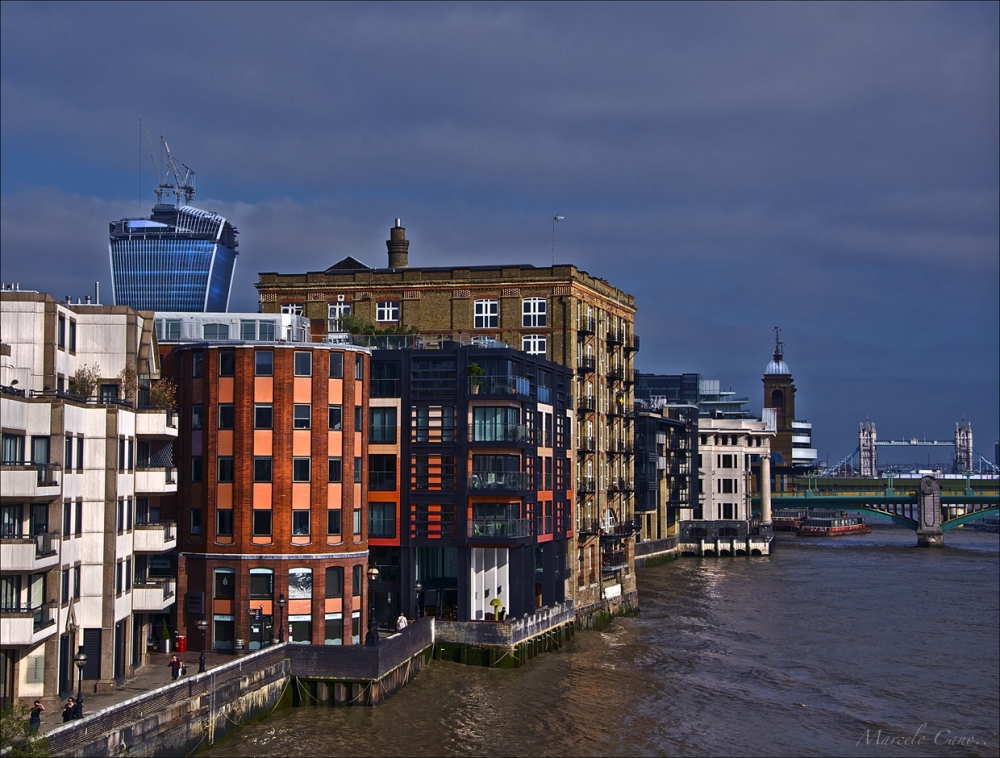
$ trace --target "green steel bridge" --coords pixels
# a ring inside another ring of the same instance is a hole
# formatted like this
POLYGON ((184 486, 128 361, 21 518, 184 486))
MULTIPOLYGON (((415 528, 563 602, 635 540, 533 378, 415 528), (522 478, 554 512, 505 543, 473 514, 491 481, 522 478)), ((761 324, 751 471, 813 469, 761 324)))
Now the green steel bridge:
MULTIPOLYGON (((943 533, 975 520, 1000 514, 1000 480, 938 480, 930 476, 900 481, 890 475, 886 480, 806 477, 798 480, 800 488, 797 492, 775 492, 771 494, 771 513, 779 509, 838 509, 867 512, 885 517, 918 533, 918 545, 943 545, 943 533)), ((754 497, 754 505, 759 511, 761 498, 754 497)))

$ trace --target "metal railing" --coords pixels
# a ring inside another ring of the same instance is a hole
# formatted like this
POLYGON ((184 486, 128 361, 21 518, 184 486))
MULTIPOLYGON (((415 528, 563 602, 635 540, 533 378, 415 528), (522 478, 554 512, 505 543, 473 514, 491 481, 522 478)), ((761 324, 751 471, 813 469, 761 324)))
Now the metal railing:
POLYGON ((484 376, 480 377, 469 377, 469 391, 475 394, 498 395, 517 395, 530 396, 532 392, 532 386, 530 380, 525 377, 513 376, 484 376))
POLYGON ((469 425, 469 442, 532 442, 532 429, 524 424, 499 424, 480 422, 475 422, 469 425))
POLYGON ((594 477, 581 477, 578 484, 577 489, 577 493, 594 493, 596 490, 596 483, 594 477))
POLYGON ((639 351, 640 347, 640 336, 632 334, 631 337, 626 339, 625 348, 634 352, 635 351, 639 351))
POLYGON ((607 342, 612 345, 619 345, 623 344, 625 340, 625 336, 624 332, 615 330, 607 331, 607 342))
POLYGON ((382 379, 372 379, 370 383, 371 388, 370 393, 371 397, 401 397, 401 379, 397 378, 384 378, 382 379))
POLYGON ((526 538, 534 536, 534 521, 530 519, 508 519, 502 520, 474 519, 468 523, 468 538, 500 538, 511 539, 526 538))
POLYGON ((577 412, 591 412, 595 411, 596 405, 596 400, 594 396, 581 396, 578 401, 577 406, 577 412))
POLYGON ((580 317, 578 320, 577 330, 579 334, 589 335, 595 333, 596 329, 596 319, 593 317, 580 317))
POLYGON ((591 373, 595 371, 596 365, 596 360, 594 356, 580 356, 577 363, 577 370, 581 373, 591 373))
POLYGON ((530 477, 526 472, 473 472, 468 479, 468 489, 473 490, 506 490, 521 491, 529 489, 530 477))
POLYGON ((163 599, 166 600, 174 596, 175 592, 175 580, 171 578, 151 578, 146 577, 139 579, 138 577, 133 584, 133 590, 140 589, 150 589, 154 590, 158 588, 162 590, 163 599))
POLYGON ((596 451, 596 441, 594 437, 584 437, 579 440, 577 448, 578 453, 591 453, 596 451))

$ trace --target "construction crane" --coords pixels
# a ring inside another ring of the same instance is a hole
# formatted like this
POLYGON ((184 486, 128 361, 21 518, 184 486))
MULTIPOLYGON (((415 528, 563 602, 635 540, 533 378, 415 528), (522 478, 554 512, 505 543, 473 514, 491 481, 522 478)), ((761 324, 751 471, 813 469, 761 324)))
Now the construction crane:
POLYGON ((161 137, 166 153, 169 169, 168 173, 172 173, 176 184, 174 190, 177 200, 177 207, 184 205, 192 199, 195 193, 195 172, 184 164, 181 163, 185 170, 184 176, 182 178, 178 164, 179 162, 174 158, 164 137, 161 137))
POLYGON ((157 182, 157 186, 155 192, 157 199, 157 205, 162 204, 162 197, 164 192, 172 188, 172 185, 164 183, 161 179, 152 147, 152 142, 147 128, 143 119, 140 119, 141 128, 147 145, 155 178, 157 182))

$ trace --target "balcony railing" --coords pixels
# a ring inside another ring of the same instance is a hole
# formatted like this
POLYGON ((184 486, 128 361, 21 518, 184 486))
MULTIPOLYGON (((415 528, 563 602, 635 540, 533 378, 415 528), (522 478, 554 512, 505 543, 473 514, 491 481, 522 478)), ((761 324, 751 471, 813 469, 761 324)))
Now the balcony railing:
POLYGON ((577 371, 582 374, 593 373, 596 367, 596 360, 594 356, 582 356, 578 358, 577 371))
POLYGON ((601 556, 602 572, 611 573, 628 567, 626 551, 609 551, 607 552, 602 552, 601 556))
POLYGON ((493 538, 512 539, 529 538, 534 536, 534 521, 530 519, 510 519, 502 520, 474 519, 468 523, 468 538, 493 538))
POLYGON ((596 329, 596 321, 594 317, 582 317, 578 319, 577 332, 581 335, 590 335, 595 333, 596 329))
POLYGON ((596 492, 596 483, 594 477, 581 477, 578 484, 577 492, 582 494, 585 493, 589 494, 596 492))
POLYGON ((596 400, 594 396, 585 396, 580 397, 577 404, 577 411, 580 413, 595 411, 596 405, 596 400))
POLYGON ((532 438, 531 430, 528 426, 521 424, 497 424, 480 422, 469 425, 469 442, 531 442, 532 438))
POLYGON ((469 391, 474 394, 497 395, 517 395, 530 396, 532 391, 530 380, 525 377, 513 376, 483 376, 469 379, 469 391))
POLYGON ((632 334, 631 337, 627 338, 625 345, 626 349, 634 352, 639 351, 640 347, 640 336, 632 334))
POLYGON ((468 489, 473 490, 502 490, 523 491, 529 489, 530 475, 524 472, 473 472, 468 479, 468 489))
POLYGON ((625 338, 624 332, 613 330, 607 332, 607 341, 609 345, 623 345, 625 338))
POLYGON ((579 440, 577 449, 580 454, 592 453, 596 451, 596 441, 594 437, 584 437, 579 440))
POLYGON ((625 370, 623 366, 616 364, 612 364, 608 366, 607 373, 607 379, 615 381, 621 380, 624 378, 625 370))
MULTIPOLYGON (((46 602, 39 606, 11 604, 0 605, 0 614, 7 616, 32 616, 33 628, 36 632, 56 622, 57 605, 52 602, 46 602)), ((7 640, 3 641, 7 644, 7 640)))
POLYGON ((372 379, 370 385, 370 391, 371 397, 390 398, 397 397, 401 397, 401 379, 397 378, 385 378, 381 379, 372 379))
POLYGON ((582 516, 579 520, 578 531, 581 536, 588 535, 597 535, 600 531, 600 524, 598 520, 590 518, 584 518, 582 516))

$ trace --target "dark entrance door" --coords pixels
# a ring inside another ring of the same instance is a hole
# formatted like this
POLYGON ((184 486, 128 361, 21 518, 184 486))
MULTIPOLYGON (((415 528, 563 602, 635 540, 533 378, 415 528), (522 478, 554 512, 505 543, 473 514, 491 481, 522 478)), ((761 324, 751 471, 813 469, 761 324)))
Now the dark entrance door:
POLYGON ((114 676, 117 681, 123 680, 125 676, 125 621, 115 624, 114 666, 114 676))
POLYGON ((58 689, 60 696, 64 696, 72 691, 74 682, 71 638, 69 634, 65 634, 60 637, 59 658, 58 689))

